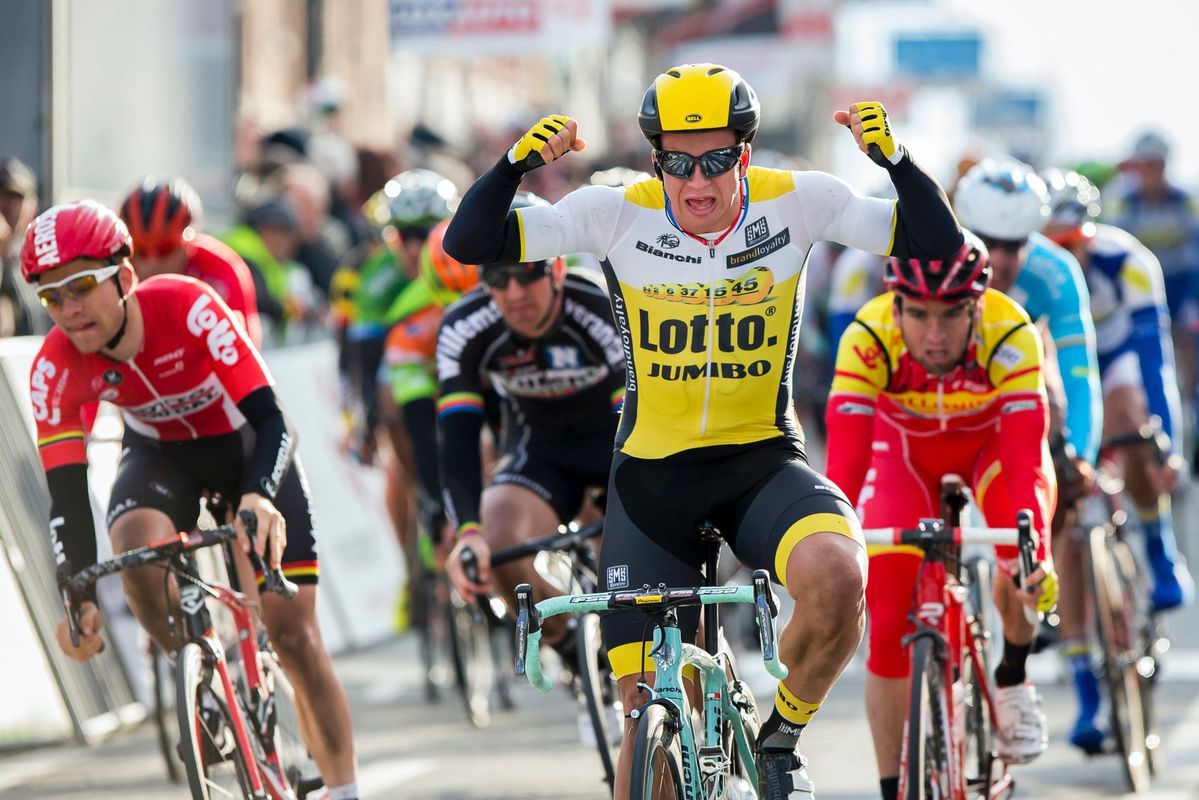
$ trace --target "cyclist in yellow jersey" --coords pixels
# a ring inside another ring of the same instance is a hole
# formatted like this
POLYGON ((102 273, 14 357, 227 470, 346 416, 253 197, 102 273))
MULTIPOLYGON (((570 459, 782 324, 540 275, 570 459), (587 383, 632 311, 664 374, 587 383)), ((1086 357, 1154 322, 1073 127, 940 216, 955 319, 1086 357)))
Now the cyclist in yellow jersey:
MULTIPOLYGON (((446 252, 465 262, 528 261, 571 252, 590 252, 601 260, 628 367, 626 392, 609 485, 602 568, 603 589, 637 588, 644 584, 698 585, 704 550, 695 529, 704 519, 714 522, 746 565, 770 569, 800 609, 783 630, 779 654, 790 670, 758 741, 762 800, 811 798, 814 790, 798 750, 799 735, 854 652, 862 634, 866 561, 857 519, 841 491, 807 465, 791 402, 791 376, 803 296, 803 266, 812 243, 825 239, 900 257, 933 257, 958 250, 963 237, 939 187, 892 138, 885 112, 878 103, 859 103, 833 117, 850 128, 860 148, 889 172, 899 200, 864 199, 829 173, 751 168, 751 144, 761 113, 754 91, 735 71, 711 63, 674 67, 656 78, 643 97, 638 122, 653 147, 652 164, 657 177, 623 188, 584 186, 550 207, 507 210, 524 173, 585 147, 574 121, 561 115, 543 118, 468 191, 445 237, 446 252)), ((654 665, 643 658, 644 621, 635 614, 616 613, 604 619, 604 635, 627 709, 643 704, 635 682, 654 665)), ((615 796, 626 797, 631 752, 621 752, 615 796)), ((695 632, 698 613, 680 615, 685 631, 695 632)), ((632 741, 636 722, 628 721, 625 741, 632 741)))

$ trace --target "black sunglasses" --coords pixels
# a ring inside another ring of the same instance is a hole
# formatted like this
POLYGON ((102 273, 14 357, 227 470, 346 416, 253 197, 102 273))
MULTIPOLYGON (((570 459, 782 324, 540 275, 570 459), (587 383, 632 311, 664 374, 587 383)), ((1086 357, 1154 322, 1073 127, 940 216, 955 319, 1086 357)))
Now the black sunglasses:
POLYGON ((538 261, 512 265, 486 265, 481 268, 482 279, 487 286, 492 289, 502 290, 508 287, 510 279, 515 278, 519 285, 526 287, 551 274, 549 261, 538 261))
POLYGON ((1002 251, 1009 254, 1016 255, 1027 243, 1027 239, 1017 240, 1012 240, 994 239, 986 237, 979 237, 982 242, 989 251, 1002 251))
POLYGON ((723 174, 735 166, 744 150, 743 144, 708 151, 698 156, 683 152, 660 150, 654 150, 654 162, 664 173, 680 179, 688 179, 692 173, 697 162, 704 175, 710 178, 723 174))

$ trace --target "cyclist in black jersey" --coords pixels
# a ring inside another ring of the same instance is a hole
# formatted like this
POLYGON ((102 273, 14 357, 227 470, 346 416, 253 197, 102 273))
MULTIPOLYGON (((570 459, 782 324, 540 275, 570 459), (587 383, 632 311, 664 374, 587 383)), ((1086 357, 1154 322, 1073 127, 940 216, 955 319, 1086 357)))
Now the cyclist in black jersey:
MULTIPOLYGON (((524 560, 490 571, 490 552, 540 536, 578 515, 587 487, 603 487, 607 482, 626 378, 623 346, 599 275, 579 268, 567 271, 563 258, 519 263, 481 264, 482 285, 448 308, 439 330, 436 354, 439 384, 440 447, 446 510, 460 538, 447 563, 447 571, 459 592, 468 599, 495 586, 509 597, 519 583, 530 582, 544 599, 566 589, 550 585, 524 560), (500 458, 489 485, 484 490, 478 440, 484 423, 484 393, 490 385, 502 402, 500 458), (467 580, 459 556, 468 546, 479 559, 479 584, 467 580)), ((547 620, 546 641, 562 645, 566 629, 547 620)), ((513 201, 513 207, 547 206, 536 196, 524 192, 513 201)))

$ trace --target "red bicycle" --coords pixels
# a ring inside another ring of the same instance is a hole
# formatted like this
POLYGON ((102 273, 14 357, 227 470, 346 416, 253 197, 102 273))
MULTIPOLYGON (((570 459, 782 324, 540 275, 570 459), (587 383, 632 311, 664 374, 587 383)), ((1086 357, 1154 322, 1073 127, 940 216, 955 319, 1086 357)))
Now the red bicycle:
POLYGON ((899 796, 908 800, 968 800, 1010 797, 1015 783, 995 749, 994 705, 988 651, 989 631, 986 612, 991 603, 991 562, 985 557, 964 559, 962 545, 1016 545, 1020 550, 1020 579, 1035 570, 1031 512, 1019 511, 1016 529, 960 527, 961 513, 967 503, 960 478, 948 475, 942 482, 942 519, 921 519, 915 529, 872 529, 864 531, 867 545, 903 545, 919 547, 925 555, 917 577, 911 616, 916 629, 902 640, 911 653, 911 687, 901 760, 899 796))
MULTIPOLYGON (((170 608, 170 576, 175 575, 179 590, 180 631, 173 613, 169 619, 172 634, 183 643, 174 656, 177 717, 180 737, 177 754, 183 762, 191 795, 196 800, 224 800, 233 796, 253 800, 300 800, 323 785, 319 778, 304 778, 301 770, 307 763, 307 750, 301 738, 293 691, 262 628, 256 622, 255 607, 240 590, 231 544, 238 536, 233 526, 226 526, 186 533, 120 554, 71 575, 69 564, 60 569, 60 588, 68 613, 72 641, 78 645, 78 618, 81 598, 89 596, 97 579, 134 567, 161 565, 170 608), (218 545, 224 550, 229 587, 200 577, 194 556, 195 551, 218 545), (232 637, 219 636, 208 603, 211 599, 223 608, 232 623, 232 637)), ((299 591, 279 570, 269 569, 251 548, 251 564, 264 575, 266 590, 290 599, 299 591)), ((255 537, 255 516, 244 511, 241 518, 253 545, 255 537)))

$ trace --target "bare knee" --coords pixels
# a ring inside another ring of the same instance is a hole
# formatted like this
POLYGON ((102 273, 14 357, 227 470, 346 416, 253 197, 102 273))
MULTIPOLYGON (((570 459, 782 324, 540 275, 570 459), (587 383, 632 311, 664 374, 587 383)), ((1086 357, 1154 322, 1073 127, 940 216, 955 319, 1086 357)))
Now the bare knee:
POLYGON ((849 636, 860 637, 865 608, 866 562, 865 552, 856 542, 839 534, 826 533, 810 536, 799 543, 788 558, 787 591, 795 601, 797 609, 794 619, 804 626, 807 641, 837 640, 849 636), (805 613, 818 608, 820 613, 805 613))
POLYGON ((283 662, 289 665, 314 664, 316 659, 324 657, 323 645, 315 619, 300 618, 283 623, 268 626, 268 633, 273 647, 283 662))

